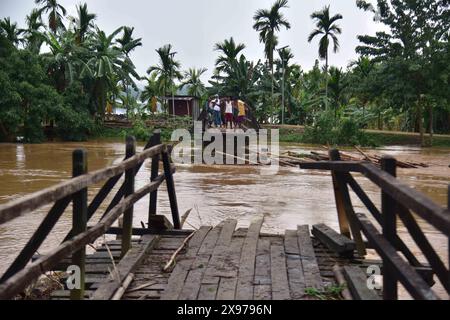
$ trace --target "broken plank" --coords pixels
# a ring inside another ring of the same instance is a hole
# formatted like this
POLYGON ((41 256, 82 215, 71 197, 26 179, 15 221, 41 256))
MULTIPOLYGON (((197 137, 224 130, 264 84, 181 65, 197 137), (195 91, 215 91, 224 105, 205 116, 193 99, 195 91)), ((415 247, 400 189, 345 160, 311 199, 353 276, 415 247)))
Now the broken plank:
POLYGON ((142 240, 139 246, 133 247, 129 251, 123 258, 116 267, 119 277, 119 281, 115 280, 110 277, 95 291, 91 298, 91 299, 96 300, 109 300, 113 296, 115 291, 119 288, 124 279, 131 273, 135 270, 144 257, 146 253, 152 249, 160 238, 159 236, 149 235, 142 236, 142 240))
POLYGON ((324 224, 315 224, 312 229, 312 234, 323 243, 326 247, 342 256, 349 257, 353 256, 354 251, 356 248, 355 242, 347 237, 337 232, 324 224))
POLYGON ((345 279, 352 295, 355 300, 380 300, 380 298, 375 291, 368 288, 367 283, 367 276, 359 267, 351 266, 343 266, 344 275, 345 279))

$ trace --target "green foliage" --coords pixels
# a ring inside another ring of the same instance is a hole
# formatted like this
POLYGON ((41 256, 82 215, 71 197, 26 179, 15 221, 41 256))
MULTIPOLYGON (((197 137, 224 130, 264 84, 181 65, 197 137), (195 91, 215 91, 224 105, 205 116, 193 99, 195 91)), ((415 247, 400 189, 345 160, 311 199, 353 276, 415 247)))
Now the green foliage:
POLYGON ((130 131, 126 133, 133 136, 138 140, 145 141, 148 141, 151 136, 152 130, 148 129, 144 121, 140 120, 136 120, 135 122, 134 120, 133 126, 130 131))
POLYGON ((47 78, 39 57, 26 50, 18 50, 14 48, 10 48, 6 54, 0 56, 0 81, 2 85, 0 87, 0 118, 1 138, 8 141, 17 135, 24 135, 24 142, 30 142, 34 143, 43 141, 44 137, 42 129, 42 123, 52 117, 55 111, 62 101, 54 88, 47 84, 47 78))
POLYGON ((328 111, 320 114, 313 125, 305 127, 304 135, 302 137, 302 142, 309 143, 314 143, 326 145, 351 145, 372 146, 376 143, 368 137, 355 121, 349 118, 340 119, 337 124, 332 111, 328 111))
POLYGON ((308 296, 319 299, 320 300, 342 300, 341 292, 344 290, 346 286, 344 285, 331 285, 326 287, 324 291, 320 291, 315 288, 306 288, 304 293, 308 296))

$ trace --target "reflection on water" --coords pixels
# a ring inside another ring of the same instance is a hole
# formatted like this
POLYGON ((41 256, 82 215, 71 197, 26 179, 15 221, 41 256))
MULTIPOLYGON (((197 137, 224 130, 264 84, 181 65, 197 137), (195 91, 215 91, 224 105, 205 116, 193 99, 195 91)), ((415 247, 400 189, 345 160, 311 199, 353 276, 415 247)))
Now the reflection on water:
MULTIPOLYGON (((236 218, 239 222, 239 226, 248 226, 249 222, 256 217, 265 217, 264 231, 280 233, 299 224, 325 223, 337 229, 338 227, 330 175, 326 172, 310 171, 293 168, 281 168, 277 175, 260 175, 259 167, 245 166, 178 166, 175 180, 180 213, 193 209, 187 223, 195 228, 203 224, 216 224, 226 218, 236 218)), ((71 178, 71 152, 76 148, 84 147, 88 150, 89 171, 96 170, 120 161, 124 154, 124 143, 115 141, 96 141, 85 143, 54 143, 35 145, 0 144, 0 204, 71 178)), ((376 151, 394 156, 401 160, 429 163, 432 167, 409 170, 399 169, 398 176, 409 185, 425 193, 436 202, 443 206, 447 204, 447 186, 450 181, 450 149, 424 149, 409 147, 390 147, 376 151)), ((0 226, 0 273, 4 270, 27 241, 48 210, 47 207, 0 226)), ((69 229, 71 222, 70 207, 40 251, 47 250, 62 240, 69 229)), ((447 240, 434 231, 430 226, 419 221, 427 231, 430 239, 447 262, 447 240)), ((378 207, 380 203, 379 189, 365 178, 356 175, 357 180, 378 207)), ((137 227, 146 219, 148 208, 148 196, 136 204, 134 223, 137 227)), ((158 211, 170 217, 170 206, 163 185, 159 194, 158 211)), ((148 182, 150 166, 147 162, 137 175, 136 188, 141 187, 148 182)), ((311 146, 290 145, 281 146, 281 150, 291 150, 297 152, 309 152, 315 148, 311 146)), ((89 198, 93 198, 101 185, 97 185, 89 188, 89 198)), ((352 198, 357 210, 364 212, 364 207, 356 198, 352 198)), ((401 234, 403 226, 399 226, 401 234)))

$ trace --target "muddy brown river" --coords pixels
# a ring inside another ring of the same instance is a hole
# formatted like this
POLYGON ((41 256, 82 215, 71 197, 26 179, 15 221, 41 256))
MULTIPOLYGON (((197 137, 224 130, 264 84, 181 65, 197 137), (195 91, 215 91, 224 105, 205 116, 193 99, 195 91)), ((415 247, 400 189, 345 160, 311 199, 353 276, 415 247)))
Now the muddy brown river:
MULTIPOLYGON (((264 217, 264 231, 281 234, 285 229, 294 228, 299 224, 307 224, 326 223, 337 230, 338 226, 330 173, 281 167, 277 175, 260 175, 260 167, 238 166, 206 166, 178 165, 175 182, 180 213, 193 209, 184 227, 197 227, 201 225, 214 225, 227 218, 233 218, 239 220, 239 226, 246 227, 254 217, 264 217)), ((124 155, 124 143, 117 141, 93 141, 84 143, 49 143, 37 145, 0 144, 0 204, 71 178, 71 152, 77 148, 85 148, 88 152, 89 170, 96 170, 120 161, 124 155)), ((443 206, 447 206, 447 188, 450 181, 450 149, 422 149, 415 147, 388 147, 376 150, 377 153, 390 154, 400 159, 428 163, 431 167, 416 169, 399 169, 398 177, 410 186, 426 194, 437 203, 443 206)), ((6 269, 30 237, 49 209, 45 207, 0 226, 0 274, 6 269)), ((60 243, 70 228, 71 222, 71 214, 69 209, 40 249, 42 253, 60 243)), ((428 237, 445 262, 448 263, 448 239, 419 219, 428 237)), ((134 223, 138 228, 147 219, 148 196, 136 204, 134 223)), ((376 205, 380 204, 379 189, 364 177, 355 176, 376 205)), ((170 209, 165 187, 163 184, 159 192, 158 209, 159 213, 170 217, 170 209)), ((149 163, 146 163, 138 174, 136 179, 137 189, 149 181, 149 163)), ((280 147, 281 151, 290 150, 297 152, 307 152, 318 149, 313 146, 288 144, 280 147)), ((408 243, 413 244, 406 234, 403 226, 399 224, 399 233, 408 243)), ((96 193, 101 185, 97 185, 89 188, 90 200, 96 193)), ((365 212, 364 206, 354 197, 356 210, 365 212)), ((422 257, 418 249, 412 249, 420 259, 422 257)), ((442 294, 442 290, 438 283, 435 288, 442 294)))

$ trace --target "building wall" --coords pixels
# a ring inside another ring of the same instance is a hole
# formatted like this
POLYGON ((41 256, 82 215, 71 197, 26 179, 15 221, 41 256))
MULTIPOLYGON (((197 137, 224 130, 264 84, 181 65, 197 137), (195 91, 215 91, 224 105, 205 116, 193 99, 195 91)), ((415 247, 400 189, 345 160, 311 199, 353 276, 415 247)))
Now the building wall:
POLYGON ((174 107, 171 99, 169 99, 169 114, 172 115, 174 114, 173 108, 175 107, 175 115, 178 116, 191 116, 195 119, 197 119, 199 115, 199 103, 198 99, 186 100, 179 100, 175 99, 174 107))

